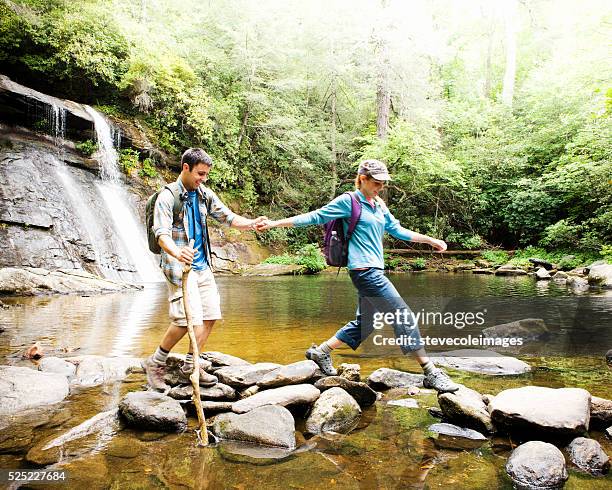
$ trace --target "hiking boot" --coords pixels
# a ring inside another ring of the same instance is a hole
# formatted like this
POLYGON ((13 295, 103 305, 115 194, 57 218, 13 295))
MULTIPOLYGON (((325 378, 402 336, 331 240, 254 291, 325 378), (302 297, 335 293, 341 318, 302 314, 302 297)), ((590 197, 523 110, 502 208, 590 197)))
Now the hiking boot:
MULTIPOLYGON (((218 381, 217 377, 206 372, 202 366, 200 366, 199 373, 199 385, 205 387, 209 387, 215 385, 218 381)), ((180 384, 191 384, 190 376, 193 371, 193 366, 188 370, 184 370, 184 367, 179 368, 178 373, 178 379, 180 384)))
POLYGON ((167 385, 164 380, 164 376, 166 373, 166 368, 165 364, 158 363, 150 356, 142 362, 142 366, 145 371, 148 384, 154 391, 165 392, 171 388, 167 385))
POLYGON ((428 388, 434 389, 440 393, 453 392, 457 391, 461 386, 458 384, 453 382, 445 372, 439 369, 435 369, 434 371, 426 375, 423 381, 423 387, 428 388))
POLYGON ((305 356, 306 358, 315 362, 326 376, 337 376, 337 370, 333 366, 331 355, 323 352, 314 344, 306 351, 305 356))

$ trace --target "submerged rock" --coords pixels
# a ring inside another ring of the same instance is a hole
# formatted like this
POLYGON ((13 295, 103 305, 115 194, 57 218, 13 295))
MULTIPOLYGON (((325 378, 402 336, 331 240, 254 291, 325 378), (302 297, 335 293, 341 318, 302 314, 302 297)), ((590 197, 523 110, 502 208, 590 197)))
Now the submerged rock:
POLYGON ((387 368, 379 368, 372 373, 368 378, 367 382, 374 390, 384 390, 392 388, 408 388, 412 386, 422 386, 424 375, 405 372, 387 368))
POLYGON ((575 292, 586 291, 589 289, 589 285, 588 280, 582 277, 574 276, 569 276, 566 281, 566 285, 572 288, 575 292))
POLYGON ((530 441, 516 448, 512 453, 506 465, 506 471, 517 489, 553 489, 562 487, 568 476, 565 460, 561 451, 551 444, 539 441, 530 441))
POLYGON ((588 430, 590 418, 590 395, 586 390, 575 388, 563 388, 557 389, 535 386, 526 386, 502 391, 492 399, 489 405, 492 420, 497 427, 507 432, 514 432, 535 438, 539 434, 555 436, 574 436, 583 434, 588 430))
POLYGON ((280 367, 268 373, 256 384, 262 388, 269 388, 302 383, 307 382, 314 378, 318 367, 314 361, 310 360, 304 360, 280 367))
POLYGON ((477 392, 464 386, 460 386, 459 390, 453 393, 443 393, 438 395, 438 402, 445 418, 451 422, 455 422, 459 425, 474 429, 480 432, 493 432, 494 430, 489 413, 480 393, 477 392))
POLYGON ((406 399, 392 400, 387 403, 390 406, 397 406, 405 408, 419 408, 418 401, 412 398, 408 398, 406 399))
POLYGON ((50 356, 52 357, 45 357, 39 362, 38 366, 38 370, 44 372, 49 372, 63 375, 67 377, 71 377, 75 375, 76 369, 75 364, 69 362, 63 359, 56 357, 50 356))
POLYGON ((238 401, 233 404, 232 410, 237 413, 244 413, 259 407, 267 405, 275 405, 286 406, 306 404, 311 404, 320 397, 320 391, 312 385, 308 384, 300 384, 298 385, 292 385, 261 391, 252 396, 238 401))
POLYGON ((583 437, 577 437, 567 447, 567 451, 571 461, 579 468, 584 471, 593 474, 606 474, 610 467, 610 459, 597 441, 583 437))
POLYGON ((257 407, 248 413, 240 414, 230 413, 222 414, 216 417, 212 429, 214 434, 221 439, 234 440, 291 449, 296 447, 295 432, 295 423, 292 415, 286 408, 274 405, 257 407))
POLYGON ((66 376, 61 374, 41 372, 29 368, 10 366, 0 366, 0 415, 5 416, 18 413, 26 409, 44 405, 48 405, 62 401, 69 393, 69 385, 66 376))
POLYGON ((323 392, 328 389, 335 387, 339 387, 343 389, 351 395, 356 400, 359 405, 363 408, 373 405, 376 401, 377 397, 376 392, 369 387, 366 383, 356 382, 340 376, 328 376, 317 381, 314 386, 323 392))
POLYGON ((612 425, 612 400, 604 399, 599 397, 591 396, 590 421, 590 426, 597 428, 604 428, 612 425))
POLYGON ((483 336, 490 338, 521 338, 524 340, 539 340, 547 337, 550 333, 543 319, 528 318, 483 329, 483 336))
POLYGON ((318 400, 313 404, 312 410, 305 423, 306 432, 313 434, 330 431, 342 433, 350 431, 358 421, 361 414, 361 410, 355 399, 350 396, 346 391, 338 387, 334 387, 322 393, 318 400))
POLYGON ((531 371, 531 367, 526 363, 513 357, 503 355, 493 351, 474 349, 462 349, 452 351, 435 353, 431 355, 434 359, 435 364, 454 369, 493 375, 513 375, 522 374, 531 371))
POLYGON ((236 463, 246 463, 259 466, 264 465, 274 464, 286 459, 294 454, 294 450, 280 447, 265 446, 249 443, 228 440, 220 442, 218 446, 219 453, 223 459, 236 463))
POLYGON ((435 442, 438 447, 453 449, 473 449, 482 446, 488 439, 482 434, 474 430, 460 427, 449 423, 436 423, 428 427, 428 430, 437 434, 435 442))
POLYGON ((72 383, 77 386, 86 387, 96 386, 107 382, 114 381, 123 380, 130 374, 136 372, 143 372, 140 358, 132 357, 107 357, 91 355, 75 358, 70 358, 71 361, 78 363, 76 373, 72 383))
POLYGON ((263 379, 265 375, 281 367, 281 364, 271 363, 256 363, 256 364, 228 366, 222 367, 214 372, 221 382, 238 389, 244 389, 256 384, 263 379))
POLYGON ((165 395, 155 392, 131 392, 126 395, 119 404, 119 412, 129 426, 147 430, 173 432, 180 432, 186 429, 187 423, 187 419, 183 410, 179 402, 165 395))

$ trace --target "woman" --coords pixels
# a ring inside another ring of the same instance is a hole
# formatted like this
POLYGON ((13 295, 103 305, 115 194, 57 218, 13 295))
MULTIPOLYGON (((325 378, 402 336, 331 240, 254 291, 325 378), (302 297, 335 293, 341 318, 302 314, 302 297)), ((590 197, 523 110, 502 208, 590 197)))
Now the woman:
MULTIPOLYGON (((448 245, 443 241, 405 229, 390 212, 379 195, 387 181, 391 179, 385 164, 377 160, 366 160, 361 163, 355 180, 356 197, 362 204, 361 216, 350 239, 348 253, 348 268, 351 279, 358 292, 359 303, 355 320, 349 322, 332 337, 318 346, 314 345, 306 351, 306 357, 316 362, 326 375, 336 375, 331 358, 331 351, 346 344, 354 350, 373 332, 374 314, 387 313, 398 314, 392 318, 403 319, 392 324, 396 337, 404 339, 401 345, 402 351, 415 357, 424 371, 424 386, 442 392, 454 392, 460 387, 455 383, 429 359, 422 345, 418 327, 408 307, 392 284, 384 274, 383 247, 383 236, 386 231, 397 239, 428 244, 438 251, 445 251, 448 245)), ((297 227, 323 224, 337 218, 350 218, 352 205, 349 194, 343 194, 321 208, 312 212, 276 221, 265 220, 256 228, 261 231, 276 227, 297 227)))

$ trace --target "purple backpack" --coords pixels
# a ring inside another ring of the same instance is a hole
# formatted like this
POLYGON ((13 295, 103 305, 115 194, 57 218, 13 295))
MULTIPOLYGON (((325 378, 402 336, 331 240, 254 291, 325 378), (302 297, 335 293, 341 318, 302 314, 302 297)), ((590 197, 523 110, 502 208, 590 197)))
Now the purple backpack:
POLYGON ((354 192, 345 192, 351 197, 351 216, 345 238, 343 223, 344 219, 340 218, 332 220, 324 225, 324 254, 328 265, 338 267, 343 267, 348 265, 348 249, 349 241, 361 216, 362 206, 354 192))

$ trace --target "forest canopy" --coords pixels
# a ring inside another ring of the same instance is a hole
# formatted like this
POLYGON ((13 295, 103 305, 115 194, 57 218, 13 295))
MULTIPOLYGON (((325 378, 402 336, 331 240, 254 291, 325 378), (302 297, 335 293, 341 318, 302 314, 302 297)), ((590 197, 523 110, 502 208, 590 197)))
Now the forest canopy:
MULTIPOLYGON (((3 73, 19 82, 57 96, 91 104, 118 117, 139 121, 155 144, 176 158, 188 146, 203 146, 215 159, 211 184, 243 212, 281 217, 315 209, 342 191, 350 190, 358 161, 366 156, 385 160, 395 178, 385 194, 393 213, 409 228, 444 239, 461 248, 479 248, 489 244, 510 247, 533 245, 547 248, 597 252, 612 243, 612 68, 609 41, 612 36, 612 8, 606 0, 567 1, 537 0, 332 1, 126 0, 0 0, 0 58, 3 73)), ((308 231, 282 229, 271 232, 263 239, 286 241, 298 247, 313 240, 308 231)))

